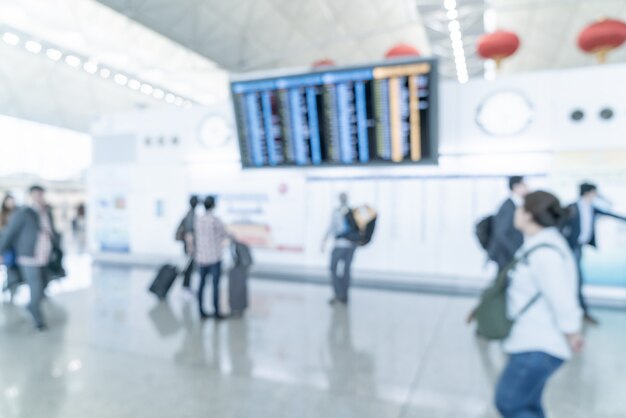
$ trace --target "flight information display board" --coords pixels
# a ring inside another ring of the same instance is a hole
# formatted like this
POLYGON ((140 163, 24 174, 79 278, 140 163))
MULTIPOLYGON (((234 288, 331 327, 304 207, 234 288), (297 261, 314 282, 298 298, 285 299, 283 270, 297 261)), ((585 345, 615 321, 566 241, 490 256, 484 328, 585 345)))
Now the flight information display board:
POLYGON ((410 61, 392 61, 365 67, 335 68, 303 74, 235 81, 231 83, 243 167, 318 166, 437 163, 437 74, 436 61, 429 59, 414 59, 410 61))

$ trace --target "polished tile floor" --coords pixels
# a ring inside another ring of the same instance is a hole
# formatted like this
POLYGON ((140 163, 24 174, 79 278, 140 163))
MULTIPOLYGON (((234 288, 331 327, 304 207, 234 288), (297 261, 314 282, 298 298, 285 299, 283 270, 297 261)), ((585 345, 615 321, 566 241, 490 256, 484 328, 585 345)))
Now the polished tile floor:
MULTIPOLYGON (((255 280, 251 281, 251 308, 245 317, 219 323, 199 322, 194 301, 186 300, 177 285, 166 303, 159 303, 145 291, 154 272, 122 267, 92 267, 86 258, 73 262, 69 280, 54 286, 45 307, 51 330, 37 334, 20 306, 27 297, 25 289, 14 304, 2 303, 0 313, 0 418, 124 418, 196 417, 253 418, 307 417, 314 418, 497 418, 491 406, 493 385, 504 359, 497 346, 478 342, 462 321, 473 299, 355 289, 349 308, 327 306, 328 289, 320 286, 255 280)), ((552 418, 626 418, 626 312, 597 311, 603 326, 589 330, 587 351, 562 369, 551 383, 545 400, 552 418)))

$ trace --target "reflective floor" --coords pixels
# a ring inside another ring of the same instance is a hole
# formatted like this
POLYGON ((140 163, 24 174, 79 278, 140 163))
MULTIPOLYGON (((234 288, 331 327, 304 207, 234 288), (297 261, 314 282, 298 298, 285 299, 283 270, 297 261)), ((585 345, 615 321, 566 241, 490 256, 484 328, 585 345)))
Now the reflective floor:
MULTIPOLYGON (((92 268, 86 259, 75 261, 68 281, 55 285, 45 306, 51 329, 45 333, 36 333, 20 305, 28 298, 23 290, 14 306, 4 302, 0 311, 0 418, 199 417, 254 418, 304 417, 343 418, 479 418, 497 417, 491 406, 493 385, 504 359, 497 346, 479 343, 462 321, 474 301, 463 298, 354 289, 349 308, 328 306, 329 289, 321 286, 252 280, 251 285, 251 308, 245 317, 218 323, 199 321, 195 301, 185 299, 177 284, 166 303, 159 303, 145 291, 154 273, 148 270, 117 267, 92 268)), ((597 311, 602 327, 589 329, 587 351, 560 371, 550 384, 546 399, 550 418, 626 418, 626 312, 597 311)))

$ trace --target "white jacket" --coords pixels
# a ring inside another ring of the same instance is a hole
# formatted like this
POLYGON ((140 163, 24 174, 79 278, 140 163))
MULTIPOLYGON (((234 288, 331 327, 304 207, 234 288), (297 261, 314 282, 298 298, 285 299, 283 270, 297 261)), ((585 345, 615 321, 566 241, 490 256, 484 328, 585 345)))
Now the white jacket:
POLYGON ((536 246, 546 244, 558 248, 540 248, 530 254, 526 261, 520 261, 509 276, 511 280, 508 290, 508 316, 513 319, 518 317, 508 337, 504 342, 504 350, 508 353, 517 353, 533 351, 540 351, 564 360, 569 359, 572 353, 564 334, 581 331, 583 311, 579 305, 577 290, 578 275, 576 263, 568 244, 556 228, 547 228, 532 237, 525 237, 525 243, 516 255, 518 257, 536 246), (540 294, 539 299, 525 312, 519 316, 520 312, 536 294, 540 294))

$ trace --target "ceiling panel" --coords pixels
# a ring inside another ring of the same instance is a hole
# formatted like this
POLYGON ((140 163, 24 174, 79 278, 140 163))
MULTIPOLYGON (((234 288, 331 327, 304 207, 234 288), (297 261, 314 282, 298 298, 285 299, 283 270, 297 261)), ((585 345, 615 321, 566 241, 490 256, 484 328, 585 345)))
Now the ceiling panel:
POLYGON ((287 66, 306 66, 321 58, 330 58, 341 64, 350 64, 381 59, 384 52, 397 41, 412 44, 422 51, 429 52, 429 44, 423 27, 419 20, 416 2, 412 0, 345 0, 341 1, 325 0, 294 1, 290 0, 241 0, 235 1, 213 0, 142 1, 138 0, 99 0, 104 4, 234 72, 239 72, 287 66))

